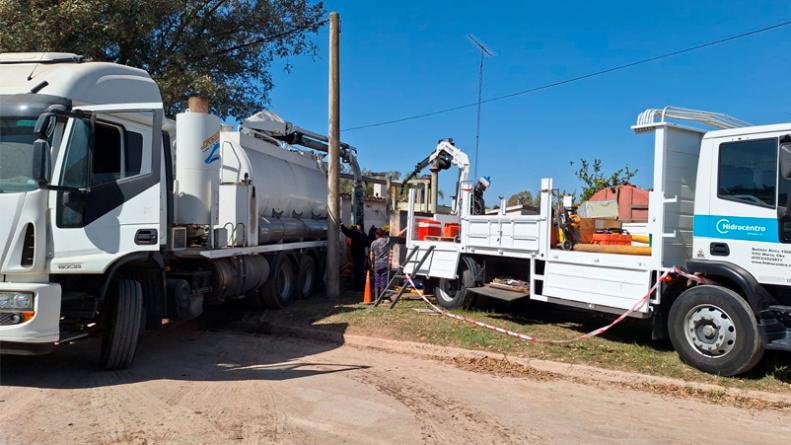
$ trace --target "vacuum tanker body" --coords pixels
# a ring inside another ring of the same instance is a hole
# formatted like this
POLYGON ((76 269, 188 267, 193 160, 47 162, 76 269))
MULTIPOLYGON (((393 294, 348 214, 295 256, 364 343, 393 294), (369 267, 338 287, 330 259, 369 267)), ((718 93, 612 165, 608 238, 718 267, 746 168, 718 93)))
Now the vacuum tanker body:
POLYGON ((218 118, 207 113, 180 113, 176 118, 175 185, 175 230, 183 234, 184 243, 177 246, 183 269, 205 268, 209 271, 207 302, 217 304, 233 298, 261 296, 269 306, 286 306, 293 296, 308 295, 316 288, 323 260, 323 249, 326 244, 327 219, 326 204, 327 180, 321 157, 311 152, 295 149, 260 132, 242 125, 235 131, 221 125, 218 118), (212 261, 189 257, 191 251, 193 255, 214 257, 212 261))
POLYGON ((285 307, 296 298, 306 298, 321 287, 327 246, 326 170, 317 154, 292 149, 292 145, 314 148, 323 137, 289 124, 272 113, 263 112, 234 131, 223 128, 221 119, 208 113, 210 107, 197 97, 174 121, 167 119, 157 83, 143 70, 111 63, 94 62, 71 53, 0 53, 0 118, 3 130, 0 137, 0 195, 0 206, 13 212, 0 221, 0 340, 4 353, 42 353, 86 336, 102 337, 102 365, 115 370, 131 365, 142 330, 161 328, 164 320, 184 320, 196 317, 207 307, 242 298, 253 306, 285 307))
MULTIPOLYGON (((242 127, 238 132, 221 132, 222 152, 221 187, 236 188, 250 184, 253 189, 249 224, 251 228, 258 227, 257 233, 250 233, 250 239, 257 239, 257 245, 304 239, 326 239, 327 211, 326 207, 327 183, 324 165, 318 156, 310 152, 282 147, 277 142, 258 135, 242 127)), ((220 221, 235 222, 221 210, 227 208, 221 202, 220 221)))

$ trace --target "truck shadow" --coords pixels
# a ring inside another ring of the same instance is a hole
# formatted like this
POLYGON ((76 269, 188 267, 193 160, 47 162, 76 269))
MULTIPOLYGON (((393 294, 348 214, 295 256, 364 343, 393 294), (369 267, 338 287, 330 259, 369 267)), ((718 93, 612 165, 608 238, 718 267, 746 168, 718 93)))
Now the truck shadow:
MULTIPOLYGON (((91 339, 60 347, 51 354, 43 356, 0 356, 0 384, 8 386, 63 389, 94 388, 157 380, 192 381, 253 381, 258 380, 277 381, 365 369, 367 365, 352 363, 340 363, 322 354, 340 347, 339 343, 308 341, 270 336, 201 329, 199 323, 190 323, 145 335, 141 341, 135 361, 129 370, 109 371, 100 368, 98 362, 99 339, 91 339)), ((332 326, 339 332, 344 332, 347 326, 332 326)))

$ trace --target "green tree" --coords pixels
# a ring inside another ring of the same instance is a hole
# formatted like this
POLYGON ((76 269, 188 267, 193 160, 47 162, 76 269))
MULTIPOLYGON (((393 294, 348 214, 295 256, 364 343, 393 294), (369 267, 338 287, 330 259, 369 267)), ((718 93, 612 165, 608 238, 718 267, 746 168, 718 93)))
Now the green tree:
POLYGON ((507 206, 522 205, 528 205, 532 206, 536 204, 533 197, 532 193, 529 191, 521 191, 514 194, 508 199, 506 204, 507 206))
MULTIPOLYGON (((580 159, 580 167, 575 174, 583 183, 582 191, 580 197, 580 201, 586 201, 594 194, 599 191, 608 187, 612 187, 626 183, 636 175, 637 170, 631 170, 628 165, 608 175, 602 173, 602 165, 600 159, 594 159, 592 163, 584 159, 580 159)), ((572 160, 571 165, 574 164, 572 160)))
POLYGON ((269 92, 273 86, 270 70, 274 60, 304 53, 315 54, 316 46, 309 37, 323 22, 324 10, 322 2, 313 4, 306 0, 1 0, 0 7, 0 52, 31 52, 48 51, 77 53, 99 61, 109 61, 144 69, 159 83, 167 114, 173 115, 185 108, 185 99, 192 94, 209 98, 214 113, 241 119, 269 105, 269 92))
MULTIPOLYGON (((364 178, 371 177, 386 179, 389 177, 392 180, 398 180, 400 173, 396 171, 384 172, 375 172, 366 169, 362 169, 361 172, 364 178)), ((352 194, 354 188, 354 184, 353 180, 345 178, 340 178, 340 194, 352 194)), ((374 193, 373 183, 364 180, 364 193, 366 197, 373 197, 374 193)), ((343 173, 352 174, 350 168, 345 164, 343 164, 341 169, 343 173)), ((386 196, 382 196, 382 198, 389 198, 386 196)))

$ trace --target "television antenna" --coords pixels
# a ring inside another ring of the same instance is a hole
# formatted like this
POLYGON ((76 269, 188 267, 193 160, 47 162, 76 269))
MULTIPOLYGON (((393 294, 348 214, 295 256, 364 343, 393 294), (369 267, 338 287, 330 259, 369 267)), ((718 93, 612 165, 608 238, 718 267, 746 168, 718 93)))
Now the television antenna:
POLYGON ((479 149, 480 127, 482 92, 484 68, 484 61, 486 57, 492 57, 496 54, 486 46, 482 41, 472 34, 468 34, 467 37, 469 41, 479 49, 480 53, 479 78, 479 84, 477 102, 476 125, 476 129, 474 153, 474 170, 473 179, 477 180, 478 157, 479 149))

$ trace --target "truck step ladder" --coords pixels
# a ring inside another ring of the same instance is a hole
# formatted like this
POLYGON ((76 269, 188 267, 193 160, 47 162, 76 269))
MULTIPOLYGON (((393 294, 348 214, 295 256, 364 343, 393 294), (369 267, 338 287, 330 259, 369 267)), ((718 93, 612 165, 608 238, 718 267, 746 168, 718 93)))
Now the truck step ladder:
MULTIPOLYGON (((435 246, 431 245, 423 252, 419 260, 413 259, 420 250, 420 246, 415 246, 408 254, 403 265, 399 267, 397 271, 392 277, 385 287, 377 297, 373 307, 377 307, 385 297, 392 293, 397 292, 392 287, 397 280, 404 280, 406 276, 403 269, 405 265, 412 263, 417 265, 413 270, 413 274, 419 270, 434 250, 435 246)), ((388 308, 393 309, 400 299, 401 297, 408 287, 412 287, 407 280, 405 281, 388 308)))

